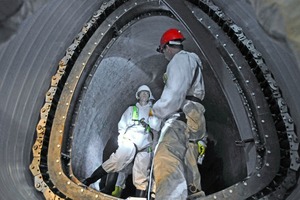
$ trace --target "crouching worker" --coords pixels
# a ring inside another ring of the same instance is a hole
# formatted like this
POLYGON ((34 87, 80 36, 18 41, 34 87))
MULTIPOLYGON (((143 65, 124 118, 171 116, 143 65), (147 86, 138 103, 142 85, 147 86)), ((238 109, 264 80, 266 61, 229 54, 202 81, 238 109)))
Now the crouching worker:
POLYGON ((88 186, 100 179, 108 173, 119 172, 126 168, 129 164, 133 162, 132 173, 133 183, 136 188, 136 196, 141 197, 145 197, 148 184, 148 171, 150 163, 153 134, 155 134, 159 131, 161 122, 158 118, 152 116, 152 102, 149 100, 154 100, 150 88, 145 85, 141 85, 136 92, 136 97, 138 101, 134 106, 129 106, 123 114, 118 124, 119 137, 118 138, 118 149, 110 156, 111 157, 95 170, 90 177, 84 179, 83 184, 88 186))

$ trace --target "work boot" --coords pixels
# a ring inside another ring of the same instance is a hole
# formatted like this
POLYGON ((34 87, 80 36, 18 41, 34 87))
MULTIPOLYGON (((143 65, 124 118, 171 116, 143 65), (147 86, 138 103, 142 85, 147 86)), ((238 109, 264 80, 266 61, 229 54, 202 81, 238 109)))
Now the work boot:
POLYGON ((100 191, 104 189, 105 188, 106 180, 107 175, 104 175, 99 182, 99 189, 100 191))
POLYGON ((123 189, 119 186, 115 186, 115 190, 111 193, 113 195, 111 196, 117 197, 121 197, 121 194, 123 189))
POLYGON ((187 199, 188 200, 194 200, 198 199, 202 197, 205 197, 206 196, 204 192, 205 191, 201 191, 194 193, 188 196, 187 199))
POLYGON ((206 196, 204 192, 204 191, 197 189, 195 185, 191 184, 188 187, 188 195, 187 200, 191 200, 201 198, 199 197, 204 197, 206 196))
POLYGON ((146 190, 140 190, 136 189, 136 191, 135 196, 138 197, 146 197, 146 193, 147 194, 146 190))
MULTIPOLYGON (((103 189, 100 191, 107 194, 111 194, 114 191, 116 182, 118 177, 118 173, 110 173, 106 175, 106 180, 104 189, 103 189)), ((100 188, 100 185, 99 186, 100 188)))
POLYGON ((87 186, 88 186, 93 183, 100 179, 105 175, 108 173, 101 167, 103 166, 99 166, 93 173, 91 176, 83 180, 82 183, 87 186))

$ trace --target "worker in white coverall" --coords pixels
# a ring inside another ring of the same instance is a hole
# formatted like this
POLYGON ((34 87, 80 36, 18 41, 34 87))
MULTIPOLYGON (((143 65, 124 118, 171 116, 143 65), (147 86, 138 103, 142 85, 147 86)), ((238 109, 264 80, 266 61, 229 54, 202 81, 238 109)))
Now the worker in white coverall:
POLYGON ((159 47, 157 51, 164 54, 165 58, 169 61, 164 78, 165 85, 161 97, 153 106, 153 115, 166 120, 161 130, 160 138, 154 156, 154 178, 156 185, 156 200, 169 200, 191 199, 203 196, 206 196, 201 187, 201 181, 197 163, 201 164, 205 151, 207 139, 206 126, 204 115, 205 110, 201 102, 204 98, 205 92, 204 87, 204 83, 201 70, 202 66, 200 59, 195 53, 188 52, 183 49, 182 43, 185 39, 182 33, 177 29, 169 29, 162 35, 159 47))
POLYGON ((119 133, 118 140, 118 148, 104 163, 93 172, 92 175, 84 180, 83 184, 88 186, 101 178, 108 173, 119 172, 125 169, 129 164, 133 162, 132 172, 133 178, 133 183, 136 188, 136 196, 141 197, 145 197, 148 184, 148 171, 150 163, 152 137, 152 133, 155 134, 160 130, 161 121, 156 117, 152 115, 152 104, 149 100, 153 98, 150 88, 145 85, 141 85, 136 92, 136 97, 139 101, 133 106, 129 106, 123 114, 118 124, 118 129, 119 133))
MULTIPOLYGON (((121 197, 122 192, 126 187, 126 180, 129 175, 133 173, 132 172, 133 163, 131 163, 121 171, 118 174, 117 180, 115 184, 115 188, 113 192, 112 191, 112 196, 119 197, 121 197)), ((153 134, 152 146, 152 150, 154 150, 158 141, 158 136, 157 131, 154 130, 155 134, 153 134)), ((150 187, 154 187, 155 185, 154 181, 152 179, 152 186, 150 187)), ((152 189, 155 191, 155 188, 152 189)), ((151 176, 149 173, 149 177, 151 176)), ((153 159, 152 156, 151 159, 153 159)), ((149 191, 152 192, 152 191, 153 190, 149 191)), ((148 187, 149 189, 149 186, 148 187)))

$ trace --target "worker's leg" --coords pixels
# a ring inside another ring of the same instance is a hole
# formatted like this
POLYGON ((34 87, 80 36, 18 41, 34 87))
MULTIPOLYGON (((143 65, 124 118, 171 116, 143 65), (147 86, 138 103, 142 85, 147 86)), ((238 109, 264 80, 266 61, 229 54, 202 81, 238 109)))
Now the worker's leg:
POLYGON ((105 175, 108 173, 121 171, 124 167, 131 163, 134 157, 135 153, 136 150, 134 145, 131 141, 127 140, 123 140, 119 142, 119 146, 115 153, 112 154, 108 160, 107 160, 93 172, 91 176, 84 180, 83 183, 84 184, 88 186, 93 183, 100 179, 105 175))
POLYGON ((154 177, 156 185, 156 199, 164 199, 166 200, 171 199, 175 199, 179 200, 182 199, 186 199, 188 194, 187 189, 187 185, 185 177, 186 176, 185 172, 184 157, 186 153, 188 143, 187 140, 187 136, 185 135, 186 125, 184 122, 172 119, 165 122, 165 124, 161 131, 161 135, 154 157, 154 177))
POLYGON ((136 189, 140 191, 140 194, 138 195, 146 195, 146 191, 148 187, 149 172, 150 158, 151 155, 149 151, 145 150, 146 151, 138 152, 137 154, 134 161, 133 170, 133 184, 135 185, 136 189))

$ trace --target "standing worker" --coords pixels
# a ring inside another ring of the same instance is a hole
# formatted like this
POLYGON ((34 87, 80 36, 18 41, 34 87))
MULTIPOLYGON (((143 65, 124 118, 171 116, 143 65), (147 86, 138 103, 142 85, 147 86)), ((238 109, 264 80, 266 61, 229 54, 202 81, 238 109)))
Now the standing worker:
POLYGON ((169 29, 162 35, 159 47, 157 51, 164 54, 165 58, 169 61, 164 78, 165 85, 161 97, 153 106, 153 115, 166 120, 162 129, 161 134, 154 157, 154 178, 156 185, 156 199, 160 200, 173 199, 179 200, 182 199, 191 199, 195 197, 200 197, 205 195, 201 188, 201 181, 197 163, 201 164, 205 152, 207 136, 206 129, 206 124, 204 116, 205 109, 201 103, 205 96, 204 83, 202 75, 202 65, 199 57, 194 53, 183 50, 184 35, 177 29, 169 29))
POLYGON ((150 100, 154 100, 150 88, 145 85, 141 85, 136 92, 136 97, 139 101, 133 106, 129 106, 123 114, 118 124, 119 137, 118 138, 118 149, 110 157, 110 158, 94 171, 90 177, 86 178, 83 182, 84 185, 88 186, 100 179, 108 173, 123 171, 133 161, 132 175, 133 173, 133 183, 136 188, 136 196, 141 197, 145 197, 148 184, 148 171, 150 162, 153 133, 155 135, 160 128, 160 120, 152 115, 152 104, 150 100))

